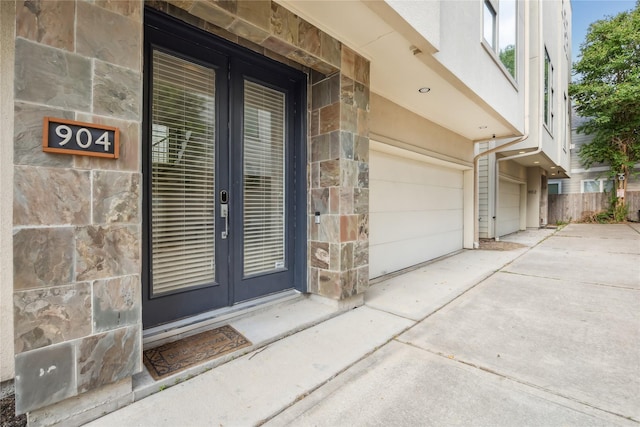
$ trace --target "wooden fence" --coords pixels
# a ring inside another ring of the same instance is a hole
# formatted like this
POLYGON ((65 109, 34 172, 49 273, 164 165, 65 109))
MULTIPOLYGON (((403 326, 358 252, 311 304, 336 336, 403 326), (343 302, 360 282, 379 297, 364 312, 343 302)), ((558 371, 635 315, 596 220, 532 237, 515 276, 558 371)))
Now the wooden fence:
MULTIPOLYGON (((586 216, 591 215, 598 212, 607 210, 610 202, 610 195, 605 193, 579 193, 575 194, 550 194, 548 197, 548 224, 555 224, 559 222, 579 221, 586 216)), ((628 208, 628 218, 635 221, 640 221, 639 215, 640 205, 640 191, 628 191, 626 195, 626 200, 628 208)))

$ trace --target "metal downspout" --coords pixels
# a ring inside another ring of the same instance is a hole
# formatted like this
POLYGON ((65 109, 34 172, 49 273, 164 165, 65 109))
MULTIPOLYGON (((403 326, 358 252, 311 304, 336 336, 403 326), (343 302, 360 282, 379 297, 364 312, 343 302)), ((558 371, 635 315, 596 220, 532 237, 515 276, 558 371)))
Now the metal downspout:
MULTIPOLYGON (((476 155, 473 160, 474 176, 474 241, 473 245, 475 249, 479 248, 479 226, 478 222, 479 214, 479 195, 478 162, 480 158, 504 149, 528 139, 529 133, 530 108, 529 104, 531 88, 529 83, 530 69, 530 51, 529 14, 529 8, 530 6, 528 2, 522 2, 525 6, 524 15, 524 58, 525 56, 523 77, 524 89, 524 132, 522 136, 499 146, 476 155)), ((542 24, 540 13, 538 13, 538 23, 540 32, 542 24)), ((498 177, 496 176, 496 183, 495 190, 497 193, 498 187, 498 177)), ((523 156, 522 153, 508 158, 523 156)), ((537 149, 541 149, 540 141, 537 149)), ((524 153, 529 156, 532 153, 524 153)), ((496 162, 496 170, 498 163, 496 162)))

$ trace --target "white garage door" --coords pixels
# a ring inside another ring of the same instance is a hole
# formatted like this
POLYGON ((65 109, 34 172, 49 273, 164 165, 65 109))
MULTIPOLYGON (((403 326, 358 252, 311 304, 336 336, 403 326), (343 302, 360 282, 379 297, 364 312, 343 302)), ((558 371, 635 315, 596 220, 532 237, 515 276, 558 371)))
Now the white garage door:
POLYGON ((463 172, 458 170, 371 150, 370 158, 370 278, 376 277, 421 263, 461 249, 463 245, 463 172))
POLYGON ((501 236, 515 232, 519 230, 520 226, 520 184, 500 179, 499 184, 498 212, 497 217, 497 236, 501 236))

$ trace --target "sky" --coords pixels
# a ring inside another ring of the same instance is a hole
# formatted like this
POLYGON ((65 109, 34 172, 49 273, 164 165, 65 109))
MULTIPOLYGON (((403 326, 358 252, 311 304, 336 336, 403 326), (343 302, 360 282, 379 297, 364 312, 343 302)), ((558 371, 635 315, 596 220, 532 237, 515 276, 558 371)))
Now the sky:
POLYGON ((608 16, 615 16, 620 12, 633 9, 636 3, 636 0, 571 0, 572 10, 572 61, 575 62, 578 58, 580 51, 580 46, 585 39, 589 25, 593 22, 604 18, 608 16))

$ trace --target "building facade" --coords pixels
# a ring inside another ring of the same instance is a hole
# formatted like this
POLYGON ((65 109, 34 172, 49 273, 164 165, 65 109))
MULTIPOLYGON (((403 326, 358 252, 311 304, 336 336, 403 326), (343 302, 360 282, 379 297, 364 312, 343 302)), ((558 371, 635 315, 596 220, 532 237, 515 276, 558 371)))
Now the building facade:
POLYGON ((132 377, 144 369, 141 361, 146 339, 159 328, 169 333, 187 319, 213 318, 227 308, 295 292, 352 306, 361 304, 370 280, 476 245, 482 229, 484 194, 504 220, 498 227, 500 233, 543 225, 547 177, 568 170, 566 99, 570 12, 569 3, 506 0, 429 2, 383 1, 137 1, 1 1, 2 82, 0 86, 2 167, 2 244, 2 381, 15 383, 17 412, 29 414, 32 423, 49 424, 55 408, 68 408, 67 416, 94 407, 108 412, 132 400, 132 377))
POLYGON ((520 230, 547 225, 548 199, 548 181, 570 177, 571 112, 568 88, 571 76, 571 6, 569 1, 556 2, 528 2, 529 31, 523 35, 529 58, 528 68, 524 72, 529 91, 527 102, 526 139, 501 149, 502 142, 490 141, 479 144, 478 149, 480 153, 492 153, 480 158, 478 168, 480 178, 479 217, 479 236, 485 238, 496 238, 520 230))

